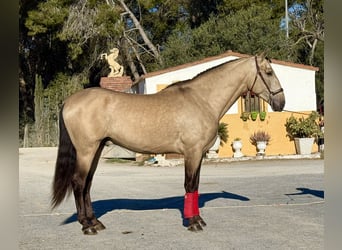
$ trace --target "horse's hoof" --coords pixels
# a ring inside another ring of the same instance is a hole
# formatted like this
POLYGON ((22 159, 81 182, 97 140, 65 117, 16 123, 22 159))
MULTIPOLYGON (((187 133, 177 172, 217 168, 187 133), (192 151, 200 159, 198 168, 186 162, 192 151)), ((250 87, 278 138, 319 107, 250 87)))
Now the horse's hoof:
POLYGON ((196 224, 189 225, 188 230, 192 232, 196 232, 203 231, 203 230, 202 226, 198 223, 194 223, 196 224))
POLYGON ((82 228, 83 233, 86 235, 95 235, 97 234, 97 230, 93 227, 89 227, 85 228, 82 228))
POLYGON ((202 218, 202 217, 198 215, 196 216, 195 216, 189 219, 189 221, 188 230, 194 232, 202 231, 204 229, 201 227, 205 227, 206 225, 206 224, 202 218))
POLYGON ((197 222, 203 227, 205 227, 207 225, 204 220, 200 217, 199 216, 199 220, 197 222))
POLYGON ((98 220, 94 226, 93 226, 95 230, 100 231, 106 229, 106 227, 99 221, 98 220))

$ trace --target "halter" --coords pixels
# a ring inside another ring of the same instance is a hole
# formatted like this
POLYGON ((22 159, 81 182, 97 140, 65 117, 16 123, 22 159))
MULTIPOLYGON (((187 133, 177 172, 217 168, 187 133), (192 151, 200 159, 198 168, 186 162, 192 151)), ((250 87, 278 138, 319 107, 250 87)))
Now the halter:
POLYGON ((271 91, 271 90, 267 84, 262 74, 261 73, 260 68, 257 61, 257 56, 255 56, 255 62, 257 70, 257 72, 253 83, 251 89, 250 87, 249 91, 254 92, 252 91, 256 82, 258 75, 260 76, 269 93, 273 96, 282 92, 283 92, 283 88, 281 88, 275 91, 271 91))

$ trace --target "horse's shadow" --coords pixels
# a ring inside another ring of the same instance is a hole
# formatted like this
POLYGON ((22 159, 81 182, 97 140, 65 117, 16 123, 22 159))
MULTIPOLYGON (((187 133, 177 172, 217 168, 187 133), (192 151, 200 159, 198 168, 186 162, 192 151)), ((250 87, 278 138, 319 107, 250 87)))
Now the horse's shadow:
POLYGON ((324 198, 324 191, 320 190, 316 190, 307 188, 296 188, 296 189, 301 192, 296 193, 286 194, 284 194, 289 196, 296 195, 307 195, 307 194, 315 196, 319 198, 325 199, 324 198))
MULTIPOLYGON (((99 218, 105 214, 114 210, 118 210, 122 209, 129 210, 149 210, 172 209, 177 209, 181 214, 184 220, 183 208, 184 202, 184 196, 176 196, 174 197, 163 198, 157 199, 116 199, 102 200, 96 201, 92 203, 95 214, 99 218)), ((199 197, 199 208, 204 207, 206 202, 216 199, 220 198, 227 199, 233 199, 243 201, 248 201, 249 198, 228 192, 222 191, 223 192, 211 193, 201 193, 199 197)), ((61 224, 68 224, 77 221, 77 214, 75 213, 68 218, 61 224)))

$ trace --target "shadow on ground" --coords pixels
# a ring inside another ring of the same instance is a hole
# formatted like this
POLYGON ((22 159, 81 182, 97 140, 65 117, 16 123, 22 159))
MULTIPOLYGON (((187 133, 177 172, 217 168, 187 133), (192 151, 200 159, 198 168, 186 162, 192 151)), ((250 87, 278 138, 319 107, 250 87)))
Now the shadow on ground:
MULTIPOLYGON (((184 196, 175 196, 177 197, 172 197, 156 199, 117 199, 101 200, 93 202, 93 208, 97 217, 98 218, 111 211, 124 209, 125 210, 150 210, 171 209, 175 209, 179 210, 183 218, 183 212, 184 196)), ((228 192, 222 191, 223 192, 211 193, 201 193, 199 197, 199 208, 204 207, 206 202, 220 198, 225 199, 231 199, 243 201, 249 201, 249 198, 228 192)), ((77 214, 75 213, 65 220, 62 224, 66 224, 71 223, 77 221, 77 214)))
POLYGON ((284 194, 289 196, 296 195, 310 195, 320 198, 324 199, 324 191, 320 190, 316 190, 307 188, 296 188, 296 189, 301 192, 296 193, 286 194, 284 194))

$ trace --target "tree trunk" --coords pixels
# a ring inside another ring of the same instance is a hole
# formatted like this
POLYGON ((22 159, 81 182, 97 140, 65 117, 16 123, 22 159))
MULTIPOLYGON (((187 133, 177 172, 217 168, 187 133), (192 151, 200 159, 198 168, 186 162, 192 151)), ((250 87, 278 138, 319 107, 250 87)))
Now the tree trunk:
POLYGON ((123 0, 119 0, 120 3, 124 9, 129 15, 133 22, 135 26, 138 30, 143 40, 148 47, 152 52, 154 56, 161 65, 163 63, 158 50, 149 39, 140 23, 135 16, 130 10, 124 2, 123 0))
POLYGON ((125 61, 127 62, 129 69, 130 67, 131 73, 132 73, 134 78, 134 82, 136 82, 140 77, 140 75, 138 71, 130 54, 129 49, 127 43, 127 41, 124 37, 121 41, 123 52, 122 50, 123 55, 126 59, 125 61))
POLYGON ((43 144, 43 133, 44 135, 43 124, 44 120, 43 113, 43 99, 44 97, 42 80, 40 75, 36 75, 35 80, 35 87, 34 96, 35 110, 34 115, 35 113, 35 129, 36 137, 35 146, 42 146, 43 144))
POLYGON ((317 41, 319 40, 315 39, 311 47, 311 49, 309 57, 309 65, 313 65, 313 61, 316 47, 317 43, 317 41))

